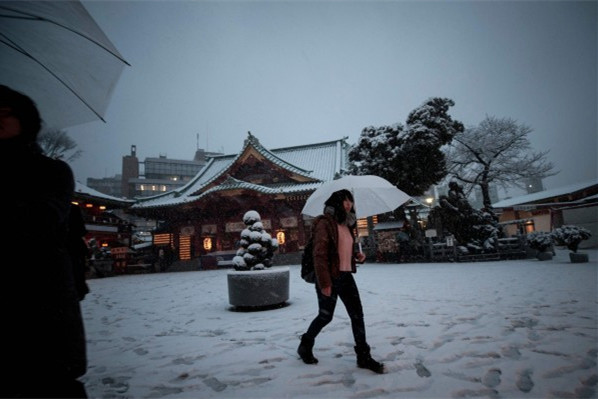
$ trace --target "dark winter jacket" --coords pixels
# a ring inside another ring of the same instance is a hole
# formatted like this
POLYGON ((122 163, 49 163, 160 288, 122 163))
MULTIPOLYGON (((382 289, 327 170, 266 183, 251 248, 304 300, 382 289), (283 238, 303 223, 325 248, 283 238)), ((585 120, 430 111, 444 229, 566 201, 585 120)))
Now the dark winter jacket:
POLYGON ((27 378, 34 382, 37 376, 47 376, 75 377, 83 375, 86 370, 86 355, 83 322, 71 264, 66 245, 67 228, 74 183, 72 171, 66 163, 43 156, 35 145, 27 145, 17 140, 0 140, 0 178, 5 188, 0 198, 0 208, 3 213, 0 224, 0 249, 2 253, 2 286, 0 290, 4 331, 2 358, 9 370, 6 380, 16 384, 15 380, 27 378))
POLYGON ((87 266, 87 260, 89 256, 89 249, 83 239, 87 233, 82 213, 78 205, 72 204, 70 208, 69 220, 67 238, 67 248, 70 258, 77 292, 79 300, 83 300, 89 292, 89 288, 86 282, 85 277, 87 266))
MULTIPOLYGON (((313 253, 314 259, 314 266, 316 274, 318 286, 324 288, 332 286, 332 279, 340 276, 338 248, 338 228, 336 220, 331 215, 325 214, 317 217, 314 221, 313 235, 314 239, 314 249, 313 253)), ((351 266, 352 272, 356 273, 356 264, 355 257, 352 257, 351 266)))

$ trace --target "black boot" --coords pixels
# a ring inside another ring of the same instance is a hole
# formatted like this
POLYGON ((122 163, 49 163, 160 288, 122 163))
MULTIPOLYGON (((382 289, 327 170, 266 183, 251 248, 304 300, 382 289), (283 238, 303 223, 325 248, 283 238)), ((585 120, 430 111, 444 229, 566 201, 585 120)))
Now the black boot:
POLYGON ((314 339, 307 337, 304 334, 301 338, 301 342, 297 350, 297 352, 303 361, 307 364, 318 364, 318 359, 314 357, 312 350, 314 345, 314 339))
POLYGON ((359 368, 363 368, 368 369, 376 373, 380 374, 384 374, 384 365, 376 361, 371 357, 370 352, 370 346, 366 344, 362 346, 355 346, 354 348, 357 355, 357 364, 359 368))

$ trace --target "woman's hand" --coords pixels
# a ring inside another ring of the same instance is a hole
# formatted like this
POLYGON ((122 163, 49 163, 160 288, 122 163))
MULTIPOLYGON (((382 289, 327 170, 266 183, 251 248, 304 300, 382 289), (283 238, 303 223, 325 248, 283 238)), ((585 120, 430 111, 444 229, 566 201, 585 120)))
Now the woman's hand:
POLYGON ((358 252, 356 255, 356 261, 359 263, 364 263, 364 262, 366 258, 365 254, 362 252, 358 252))
POLYGON ((321 288, 321 291, 324 296, 330 297, 331 295, 331 290, 332 290, 330 286, 329 287, 325 287, 321 288))

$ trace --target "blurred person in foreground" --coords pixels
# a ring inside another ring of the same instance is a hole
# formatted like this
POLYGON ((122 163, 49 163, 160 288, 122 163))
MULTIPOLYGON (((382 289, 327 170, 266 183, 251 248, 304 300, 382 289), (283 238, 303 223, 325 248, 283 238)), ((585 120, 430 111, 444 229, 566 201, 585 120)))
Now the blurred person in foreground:
POLYGON ((30 98, 5 86, 0 86, 0 173, 4 189, 0 201, 3 217, 0 231, 0 249, 3 255, 1 297, 4 334, 2 356, 4 367, 0 389, 1 397, 87 398, 84 386, 77 378, 85 374, 87 366, 84 328, 72 266, 67 249, 67 238, 70 208, 74 187, 73 173, 65 162, 44 156, 36 141, 42 122, 36 106, 30 98))
POLYGON ((354 251, 356 220, 353 195, 347 190, 341 190, 332 194, 325 203, 324 213, 314 220, 313 234, 314 246, 314 267, 316 275, 315 287, 318 300, 318 314, 311 323, 306 333, 302 335, 300 344, 297 351, 302 360, 307 364, 316 364, 319 360, 312 355, 315 339, 322 329, 332 321, 338 297, 343 302, 351 321, 358 367, 368 369, 380 374, 384 373, 384 365, 373 359, 370 354, 370 347, 367 342, 363 310, 358 289, 353 276, 356 271, 356 262, 363 263, 366 256, 360 251, 354 251))

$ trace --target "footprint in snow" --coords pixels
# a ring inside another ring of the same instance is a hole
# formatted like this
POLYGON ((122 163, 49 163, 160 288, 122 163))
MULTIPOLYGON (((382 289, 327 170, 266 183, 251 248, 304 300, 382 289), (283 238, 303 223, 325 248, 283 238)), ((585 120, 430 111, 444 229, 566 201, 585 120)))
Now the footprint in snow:
POLYGON ((203 383, 210 387, 210 388, 216 392, 220 392, 227 388, 227 384, 223 383, 216 378, 214 377, 210 377, 203 380, 203 383))
POLYGON ((413 365, 416 367, 416 371, 419 377, 426 378, 430 377, 431 375, 430 371, 420 362, 416 363, 413 365))
POLYGON ((500 384, 501 381, 500 376, 502 373, 500 369, 493 368, 493 369, 488 370, 487 372, 482 379, 482 383, 487 387, 491 388, 495 387, 500 384))
POLYGON ((530 369, 527 369, 519 373, 516 383, 516 384, 519 390, 526 393, 531 391, 534 385, 534 384, 531 378, 532 372, 530 369))

